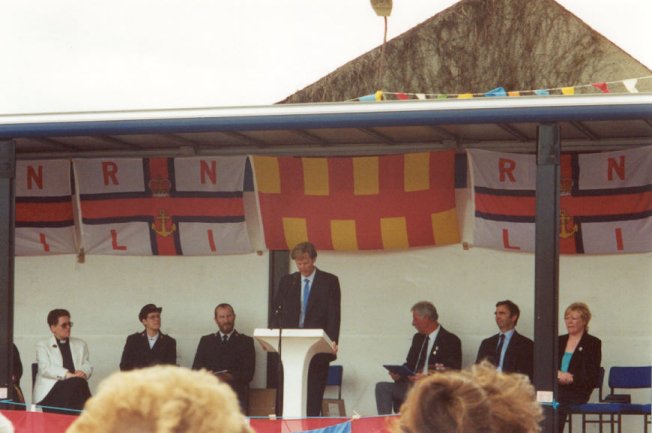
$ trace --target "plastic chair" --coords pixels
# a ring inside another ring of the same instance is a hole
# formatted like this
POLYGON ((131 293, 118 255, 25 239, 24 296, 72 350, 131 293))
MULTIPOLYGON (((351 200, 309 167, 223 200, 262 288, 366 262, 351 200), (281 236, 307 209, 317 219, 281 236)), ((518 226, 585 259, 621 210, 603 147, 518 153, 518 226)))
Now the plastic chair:
POLYGON ((642 367, 611 367, 609 374, 609 383, 610 393, 604 399, 600 399, 601 403, 588 403, 574 406, 571 410, 575 413, 583 413, 582 431, 586 432, 586 424, 593 423, 599 424, 599 431, 602 433, 602 425, 608 424, 612 433, 616 425, 618 433, 622 432, 622 415, 644 415, 644 428, 647 433, 649 405, 631 403, 631 394, 619 394, 615 391, 626 389, 648 388, 652 387, 652 366, 646 366, 642 367), (585 417, 590 414, 598 415, 598 419, 589 420, 585 417), (608 415, 609 419, 603 419, 603 415, 608 415))
POLYGON ((343 365, 331 365, 329 367, 326 386, 338 386, 338 399, 323 399, 322 404, 322 416, 330 416, 330 404, 336 404, 338 408, 338 416, 345 416, 345 404, 342 398, 343 365))
MULTIPOLYGON (((593 403, 586 403, 581 404, 573 405, 569 408, 568 415, 566 420, 569 425, 569 433, 572 433, 573 426, 572 423, 572 415, 577 414, 582 416, 582 432, 585 433, 587 424, 599 424, 599 431, 602 433, 602 424, 611 424, 611 432, 616 422, 614 416, 608 411, 603 411, 606 409, 605 405, 593 403), (610 415, 610 420, 605 420, 603 419, 603 415, 610 415), (597 419, 588 418, 589 415, 598 415, 597 419)), ((603 393, 602 388, 604 380, 605 371, 604 367, 600 367, 599 373, 594 387, 598 389, 598 400, 603 403, 603 393)))

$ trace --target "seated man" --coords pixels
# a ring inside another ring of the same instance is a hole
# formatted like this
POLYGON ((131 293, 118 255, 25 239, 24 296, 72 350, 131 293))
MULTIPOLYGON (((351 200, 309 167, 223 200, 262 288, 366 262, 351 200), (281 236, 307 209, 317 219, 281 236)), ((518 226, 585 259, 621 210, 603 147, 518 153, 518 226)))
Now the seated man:
POLYGON ((390 376, 395 382, 377 382, 375 392, 378 415, 391 414, 392 410, 398 412, 409 388, 412 384, 431 373, 451 369, 460 369, 462 359, 460 338, 444 329, 438 322, 438 314, 434 305, 426 301, 422 301, 415 304, 411 309, 413 316, 412 324, 418 332, 413 336, 412 343, 408 353, 405 366, 416 374, 406 377, 390 372, 390 376))
POLYGON ((143 332, 137 332, 128 336, 124 347, 120 364, 120 370, 125 371, 160 364, 176 365, 176 340, 173 338, 160 332, 162 307, 157 307, 153 304, 147 304, 141 308, 138 318, 144 326, 143 332))
POLYGON ((89 361, 89 353, 87 345, 83 340, 70 337, 72 324, 69 311, 62 309, 54 309, 47 315, 47 321, 53 335, 48 338, 38 341, 36 345, 36 354, 38 365, 38 371, 34 387, 33 398, 37 405, 44 406, 43 412, 70 413, 64 409, 81 410, 90 396, 90 392, 87 381, 91 376, 93 369, 89 361), (64 410, 54 409, 52 408, 63 408, 64 410))
POLYGON ((13 385, 13 394, 8 395, 10 398, 7 403, 0 403, 0 410, 25 410, 25 401, 23 393, 20 387, 20 382, 23 372, 21 358, 17 346, 13 343, 13 357, 11 375, 11 382, 13 385))
POLYGON ((513 301, 506 300, 496 303, 495 320, 500 332, 497 334, 482 341, 477 356, 476 363, 486 360, 496 366, 498 371, 518 373, 526 375, 532 380, 533 372, 533 341, 517 332, 515 328, 520 315, 519 307, 513 301))
POLYGON ((241 407, 246 409, 246 389, 254 374, 255 364, 255 352, 253 338, 239 333, 234 329, 234 325, 236 316, 231 305, 223 303, 215 307, 214 316, 215 321, 220 331, 202 337, 198 346, 192 368, 197 369, 205 369, 211 371, 221 380, 229 384, 237 394, 241 407))

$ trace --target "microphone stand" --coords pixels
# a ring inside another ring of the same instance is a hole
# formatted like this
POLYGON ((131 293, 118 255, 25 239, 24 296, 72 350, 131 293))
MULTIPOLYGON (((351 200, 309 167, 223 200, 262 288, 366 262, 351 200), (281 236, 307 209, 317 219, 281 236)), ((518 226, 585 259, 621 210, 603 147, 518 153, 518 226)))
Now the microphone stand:
POLYGON ((280 298, 279 303, 274 313, 276 317, 276 322, 279 332, 278 352, 279 356, 277 367, 277 388, 275 406, 275 412, 277 416, 282 417, 283 407, 283 383, 284 379, 283 376, 282 353, 282 338, 283 322, 282 318, 284 313, 283 309, 285 302, 285 296, 292 296, 296 283, 296 285, 300 285, 300 274, 298 274, 297 279, 293 278, 289 291, 285 291, 280 298))

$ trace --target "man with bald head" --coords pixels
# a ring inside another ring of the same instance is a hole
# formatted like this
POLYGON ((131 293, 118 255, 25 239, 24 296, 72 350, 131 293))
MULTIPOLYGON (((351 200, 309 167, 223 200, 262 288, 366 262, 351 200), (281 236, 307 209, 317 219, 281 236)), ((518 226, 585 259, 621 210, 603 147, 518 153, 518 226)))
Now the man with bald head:
POLYGON ((194 360, 192 368, 196 370, 205 369, 212 372, 221 380, 229 384, 236 393, 242 409, 247 408, 246 394, 247 388, 254 375, 255 365, 255 351, 253 338, 238 332, 234 328, 236 316, 233 307, 227 303, 221 303, 214 309, 214 319, 219 331, 201 337, 194 360))

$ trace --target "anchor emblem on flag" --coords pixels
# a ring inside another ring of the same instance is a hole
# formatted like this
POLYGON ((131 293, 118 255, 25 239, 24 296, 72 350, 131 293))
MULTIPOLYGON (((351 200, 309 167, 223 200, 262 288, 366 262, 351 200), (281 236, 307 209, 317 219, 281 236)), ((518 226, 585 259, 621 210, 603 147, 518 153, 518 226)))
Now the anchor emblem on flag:
POLYGON ((573 218, 567 214, 564 210, 560 210, 560 238, 567 239, 573 237, 578 230, 578 226, 574 223, 573 218))
POLYGON ((159 235, 163 237, 167 237, 176 231, 176 224, 173 223, 171 218, 168 213, 164 210, 159 210, 159 215, 155 217, 155 222, 151 224, 151 228, 159 235))

